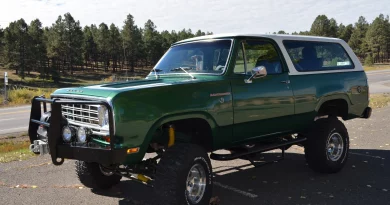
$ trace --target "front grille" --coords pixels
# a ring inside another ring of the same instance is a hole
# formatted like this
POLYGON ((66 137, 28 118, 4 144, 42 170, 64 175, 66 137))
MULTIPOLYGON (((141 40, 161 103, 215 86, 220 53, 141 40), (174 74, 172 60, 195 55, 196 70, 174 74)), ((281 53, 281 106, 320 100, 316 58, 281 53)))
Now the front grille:
POLYGON ((67 119, 71 121, 89 124, 94 125, 99 125, 98 112, 99 105, 85 105, 69 104, 66 104, 62 105, 62 113, 67 119))
MULTIPOLYGON (((89 128, 93 135, 106 136, 110 135, 108 126, 104 126, 102 127, 99 125, 98 112, 100 105, 92 105, 84 104, 86 105, 74 104, 62 104, 62 115, 68 120, 69 124, 73 125, 77 127, 84 127, 89 128)), ((52 96, 53 98, 66 101, 67 100, 93 100, 95 99, 74 98, 66 96, 52 96)))

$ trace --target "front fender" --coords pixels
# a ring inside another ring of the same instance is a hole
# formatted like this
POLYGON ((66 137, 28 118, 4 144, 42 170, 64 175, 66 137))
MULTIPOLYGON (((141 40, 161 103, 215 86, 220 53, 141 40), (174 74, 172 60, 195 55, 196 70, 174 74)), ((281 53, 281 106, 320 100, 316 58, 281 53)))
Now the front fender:
POLYGON ((146 136, 143 144, 149 144, 153 138, 153 135, 158 128, 165 124, 173 121, 189 119, 202 119, 206 121, 209 125, 211 129, 213 137, 216 134, 218 125, 217 125, 215 120, 209 113, 205 112, 191 112, 189 113, 183 113, 164 116, 157 120, 149 129, 146 136))
POLYGON ((205 112, 191 112, 187 113, 184 113, 168 115, 162 117, 157 120, 149 127, 145 137, 143 141, 139 146, 140 149, 138 153, 129 155, 126 160, 126 164, 129 164, 138 162, 142 160, 147 150, 149 145, 153 138, 154 134, 158 128, 167 123, 174 121, 194 118, 198 119, 202 119, 206 121, 210 126, 212 131, 212 135, 215 136, 215 132, 217 132, 217 128, 218 126, 215 121, 215 120, 209 113, 205 112))

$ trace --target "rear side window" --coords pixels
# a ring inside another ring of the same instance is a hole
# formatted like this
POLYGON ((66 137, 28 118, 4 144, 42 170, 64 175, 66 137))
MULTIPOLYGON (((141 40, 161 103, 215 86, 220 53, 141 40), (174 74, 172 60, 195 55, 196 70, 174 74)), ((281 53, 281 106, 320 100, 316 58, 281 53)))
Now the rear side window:
POLYGON ((345 50, 341 45, 337 43, 323 42, 299 41, 295 41, 285 40, 283 42, 286 49, 297 71, 302 72, 319 71, 334 70, 353 69, 354 67, 352 61, 345 50))

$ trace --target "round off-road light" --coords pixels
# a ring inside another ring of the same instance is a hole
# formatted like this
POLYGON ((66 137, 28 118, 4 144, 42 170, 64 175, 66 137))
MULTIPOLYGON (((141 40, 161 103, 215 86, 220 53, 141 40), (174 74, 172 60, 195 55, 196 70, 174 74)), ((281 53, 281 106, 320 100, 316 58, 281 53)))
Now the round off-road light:
POLYGON ((79 127, 77 131, 77 138, 78 142, 82 142, 82 143, 86 142, 87 136, 87 132, 86 128, 82 127, 79 127))
POLYGON ((73 134, 73 133, 70 127, 68 126, 64 126, 62 130, 62 137, 64 142, 70 142, 72 138, 73 134))

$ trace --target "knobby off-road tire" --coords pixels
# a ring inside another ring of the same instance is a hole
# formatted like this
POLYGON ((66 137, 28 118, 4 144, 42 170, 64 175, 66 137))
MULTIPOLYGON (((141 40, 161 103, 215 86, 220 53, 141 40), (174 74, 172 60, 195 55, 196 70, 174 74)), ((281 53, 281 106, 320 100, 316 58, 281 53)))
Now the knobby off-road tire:
POLYGON ((348 157, 349 147, 349 136, 346 128, 342 122, 335 117, 328 118, 322 119, 316 121, 312 130, 308 134, 308 139, 305 144, 305 156, 308 164, 310 168, 317 172, 326 173, 334 173, 338 172, 343 168, 346 163, 348 157))
POLYGON ((155 192, 158 198, 158 202, 155 204, 180 205, 184 204, 191 205, 208 205, 212 195, 212 188, 213 184, 212 179, 212 167, 206 151, 200 146, 193 144, 177 143, 172 147, 167 149, 160 161, 157 168, 154 186, 155 192), (204 191, 199 192, 196 188, 200 184, 204 184, 204 191), (190 192, 197 196, 199 197, 193 197, 189 195, 190 192), (200 178, 203 178, 202 183, 198 183, 200 178))
POLYGON ((108 189, 115 185, 119 183, 122 177, 118 175, 114 174, 108 176, 104 174, 103 173, 100 168, 100 165, 97 163, 93 163, 81 161, 77 161, 75 162, 76 168, 76 172, 79 179, 82 184, 87 187, 94 189, 108 189))

